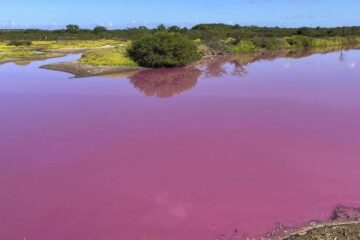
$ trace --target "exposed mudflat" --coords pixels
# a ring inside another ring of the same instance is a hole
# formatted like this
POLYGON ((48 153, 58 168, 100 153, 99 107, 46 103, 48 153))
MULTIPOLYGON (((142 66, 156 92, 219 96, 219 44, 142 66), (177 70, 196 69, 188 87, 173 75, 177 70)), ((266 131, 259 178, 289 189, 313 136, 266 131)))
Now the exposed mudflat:
POLYGON ((73 74, 77 77, 83 77, 98 76, 105 75, 120 74, 129 73, 130 75, 139 70, 141 69, 139 68, 126 67, 116 66, 95 66, 83 63, 76 61, 72 61, 68 62, 61 62, 42 66, 40 67, 45 69, 66 72, 73 74))

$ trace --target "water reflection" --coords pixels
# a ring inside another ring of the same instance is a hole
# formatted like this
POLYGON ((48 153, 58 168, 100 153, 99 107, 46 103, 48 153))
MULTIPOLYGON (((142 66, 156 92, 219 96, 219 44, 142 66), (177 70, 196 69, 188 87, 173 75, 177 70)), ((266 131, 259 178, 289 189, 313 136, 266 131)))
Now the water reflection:
POLYGON ((245 64, 243 64, 240 60, 242 59, 238 56, 223 56, 204 61, 201 62, 199 66, 202 70, 204 75, 205 76, 209 78, 217 78, 221 77, 225 75, 238 76, 243 76, 247 73, 245 68, 245 64))
POLYGON ((140 72, 129 78, 134 87, 147 96, 153 96, 161 98, 168 98, 185 91, 190 89, 196 85, 198 79, 201 74, 200 70, 194 67, 189 67, 185 68, 164 69, 152 70, 145 70, 140 72))
MULTIPOLYGON (((169 98, 185 91, 189 90, 195 86, 199 77, 201 76, 206 79, 221 79, 225 76, 229 76, 242 77, 248 74, 246 67, 252 63, 262 61, 272 61, 280 57, 285 58, 301 58, 309 56, 316 53, 321 54, 325 54, 339 49, 303 49, 301 50, 291 50, 264 52, 260 52, 255 54, 229 55, 220 56, 209 59, 203 60, 189 67, 170 69, 144 70, 128 77, 133 86, 146 96, 152 96, 160 98, 169 98)), ((338 61, 350 68, 355 68, 358 64, 353 61, 348 61, 346 58, 345 49, 339 53, 338 61)), ((292 64, 289 62, 285 62, 282 68, 289 68, 292 64)))
POLYGON ((26 66, 30 64, 31 62, 31 60, 17 60, 19 61, 15 61, 14 63, 19 66, 26 66))
POLYGON ((349 68, 353 69, 354 68, 357 66, 357 62, 353 61, 348 61, 346 57, 346 55, 342 49, 339 56, 339 62, 343 63, 343 64, 349 68))

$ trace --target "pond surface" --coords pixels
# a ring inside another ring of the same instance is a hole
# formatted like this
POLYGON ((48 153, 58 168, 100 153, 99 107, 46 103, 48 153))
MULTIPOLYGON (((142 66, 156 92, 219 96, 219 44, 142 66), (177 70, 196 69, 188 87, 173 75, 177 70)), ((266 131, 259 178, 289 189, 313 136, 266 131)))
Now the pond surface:
POLYGON ((212 60, 195 67, 169 70, 148 70, 126 78, 119 76, 96 77, 77 79, 66 73, 44 70, 37 67, 49 63, 76 59, 80 55, 75 55, 22 65, 11 63, 0 65, 0 239, 39 240, 110 240, 114 239, 141 240, 160 240, 237 239, 260 236, 280 226, 300 226, 314 220, 328 220, 337 204, 360 207, 360 50, 317 54, 301 58, 282 58, 243 65, 238 61, 221 58, 212 60))

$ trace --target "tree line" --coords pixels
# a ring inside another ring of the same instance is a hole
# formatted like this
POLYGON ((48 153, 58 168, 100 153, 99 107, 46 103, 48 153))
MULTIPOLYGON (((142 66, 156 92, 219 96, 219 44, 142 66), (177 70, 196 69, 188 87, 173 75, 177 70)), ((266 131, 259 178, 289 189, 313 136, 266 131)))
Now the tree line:
POLYGON ((81 29, 78 25, 72 24, 68 24, 65 29, 55 30, 26 29, 22 30, 0 30, 0 40, 70 40, 74 39, 85 40, 108 39, 114 39, 133 40, 157 32, 174 32, 182 34, 193 40, 198 39, 207 42, 229 39, 235 39, 239 40, 257 38, 277 38, 293 36, 302 36, 315 38, 338 37, 360 37, 360 26, 338 27, 331 28, 317 27, 285 28, 275 27, 241 26, 237 24, 233 25, 223 24, 199 24, 191 28, 175 26, 166 26, 162 24, 155 28, 150 29, 145 26, 141 26, 133 28, 110 30, 103 26, 98 26, 93 29, 81 29))

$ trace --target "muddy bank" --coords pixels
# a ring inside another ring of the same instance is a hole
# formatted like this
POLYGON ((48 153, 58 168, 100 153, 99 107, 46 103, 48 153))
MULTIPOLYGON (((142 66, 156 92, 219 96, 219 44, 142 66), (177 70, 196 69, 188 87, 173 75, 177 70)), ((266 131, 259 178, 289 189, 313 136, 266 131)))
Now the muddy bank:
POLYGON ((83 63, 76 61, 73 61, 69 62, 62 62, 46 65, 40 67, 44 69, 60 71, 70 73, 76 76, 77 77, 89 77, 94 76, 109 75, 120 74, 124 75, 128 74, 131 75, 135 72, 139 71, 141 68, 126 67, 118 66, 95 66, 83 63))
POLYGON ((114 48, 114 47, 110 45, 106 45, 106 46, 99 47, 85 48, 72 48, 50 49, 45 50, 41 49, 37 49, 37 50, 39 54, 37 55, 26 56, 16 57, 7 57, 3 59, 0 59, 0 64, 9 63, 9 62, 13 62, 19 65, 25 65, 25 63, 29 63, 33 61, 45 60, 51 58, 63 57, 69 54, 83 53, 90 50, 99 49, 109 49, 114 48))
POLYGON ((21 63, 31 63, 29 62, 34 61, 45 60, 51 58, 63 57, 67 55, 68 54, 67 52, 55 51, 53 52, 44 52, 43 54, 39 55, 28 56, 18 57, 11 57, 3 59, 0 60, 0 64, 2 64, 12 62, 19 63, 19 65, 24 65, 21 63))
POLYGON ((329 219, 329 223, 319 223, 311 224, 307 227, 299 230, 293 230, 291 234, 282 239, 285 240, 335 240, 333 239, 342 240, 360 240, 360 208, 341 205, 337 205, 333 210, 329 219))
POLYGON ((300 231, 294 233, 282 239, 284 240, 336 240, 334 239, 341 240, 360 240, 360 222, 346 222, 344 223, 334 223, 321 225, 311 228, 304 229, 300 231))

